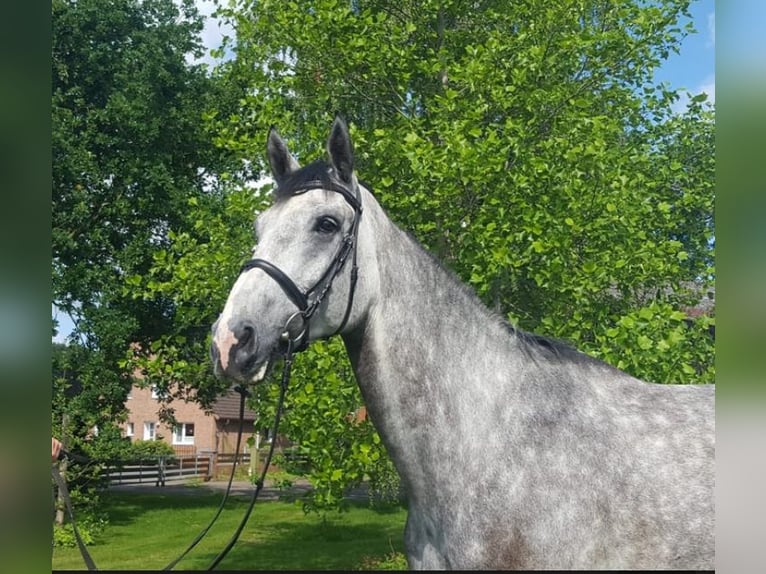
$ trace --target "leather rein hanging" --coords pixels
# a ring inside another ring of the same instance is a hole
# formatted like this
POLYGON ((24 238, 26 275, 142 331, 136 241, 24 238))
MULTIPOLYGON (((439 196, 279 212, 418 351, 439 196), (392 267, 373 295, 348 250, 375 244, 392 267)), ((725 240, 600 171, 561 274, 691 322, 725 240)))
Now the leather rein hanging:
MULTIPOLYGON (((250 260, 241 267, 240 274, 254 268, 260 268, 276 281, 299 310, 288 319, 282 336, 284 364, 277 410, 272 434, 273 438, 264 467, 253 492, 249 506, 237 529, 227 545, 211 563, 207 570, 213 570, 233 547, 246 524, 264 482, 274 449, 285 396, 289 383, 294 353, 304 350, 308 345, 309 322, 330 289, 334 280, 345 266, 349 253, 353 253, 348 300, 343 319, 333 335, 340 333, 348 321, 353 301, 358 273, 356 248, 360 218, 362 213, 361 198, 357 185, 354 195, 346 187, 336 186, 327 187, 316 181, 315 185, 302 188, 291 194, 296 195, 315 189, 330 189, 341 194, 352 207, 355 213, 350 231, 344 237, 339 250, 325 272, 315 284, 304 293, 297 286, 292 279, 276 266, 265 260, 256 258, 250 260), (304 322, 303 331, 295 338, 291 337, 289 330, 290 322, 298 315, 302 316, 304 322), (318 294, 311 302, 309 298, 318 289, 318 294)), ((242 394, 240 416, 240 427, 238 442, 242 431, 242 411, 246 390, 237 387, 242 394)), ((173 563, 167 569, 174 565, 183 555, 173 563)), ((201 533, 199 539, 205 534, 201 533)))
MULTIPOLYGON (((337 184, 329 186, 316 182, 295 191, 292 195, 297 195, 316 189, 327 189, 340 193, 354 210, 354 218, 349 232, 344 236, 339 249, 327 269, 316 283, 304 293, 292 279, 275 265, 263 259, 254 258, 244 264, 239 274, 258 267, 275 280, 299 310, 287 320, 282 338, 284 363, 277 409, 272 434, 273 438, 277 436, 285 396, 289 383, 294 353, 307 349, 309 341, 309 323, 329 291, 335 279, 343 269, 350 253, 352 258, 348 301, 342 321, 334 334, 340 333, 348 321, 353 303, 358 274, 357 257, 357 242, 360 219, 362 214, 361 195, 357 184, 353 193, 347 188, 337 184), (290 323, 297 315, 303 319, 303 330, 294 339, 289 332, 290 323), (312 301, 311 296, 317 293, 312 301)), ((264 482, 276 444, 273 439, 262 472, 255 485, 248 508, 236 531, 226 546, 211 563, 206 570, 213 570, 234 546, 248 520, 264 482)), ((73 510, 65 482, 54 465, 53 476, 64 498, 80 551, 88 569, 94 571, 98 569, 83 542, 76 527, 73 510)), ((218 518, 230 493, 236 466, 235 458, 224 497, 212 520, 177 558, 167 565, 163 570, 170 570, 200 542, 218 518)), ((235 452, 239 451, 243 428, 245 399, 249 394, 244 387, 238 386, 234 389, 240 393, 240 421, 235 452)))
MULTIPOLYGON (((257 499, 264 485, 265 477, 270 465, 277 440, 272 440, 261 474, 256 482, 248 508, 237 529, 227 545, 208 566, 207 570, 213 570, 228 553, 237 541, 251 513, 257 499)), ((98 567, 89 552, 78 530, 73 508, 66 481, 54 463, 52 470, 52 475, 62 497, 69 516, 79 551, 89 571, 97 571, 98 567)), ((230 474, 226 491, 216 512, 209 523, 179 556, 164 567, 164 571, 172 570, 204 537, 217 520, 221 513, 230 494, 237 465, 236 456, 230 474)), ((289 382, 293 358, 293 349, 291 339, 287 344, 284 356, 284 364, 277 410, 271 436, 276 437, 283 408, 286 392, 289 382)), ((239 424, 235 452, 239 452, 243 433, 245 400, 249 394, 243 386, 238 386, 234 388, 240 394, 239 417, 239 424)), ((66 458, 78 462, 92 463, 91 459, 63 451, 58 460, 66 458)))

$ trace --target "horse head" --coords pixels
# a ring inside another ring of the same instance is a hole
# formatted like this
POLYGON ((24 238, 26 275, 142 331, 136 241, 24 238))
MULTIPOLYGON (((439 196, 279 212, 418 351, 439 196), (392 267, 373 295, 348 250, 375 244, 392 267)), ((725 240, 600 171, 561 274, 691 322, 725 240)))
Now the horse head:
POLYGON ((213 326, 211 352, 216 375, 243 381, 258 381, 263 379, 274 360, 285 353, 305 348, 311 340, 327 337, 350 329, 358 318, 353 312, 356 290, 358 238, 362 212, 362 190, 354 173, 353 148, 346 123, 338 117, 333 124, 327 145, 330 162, 318 160, 302 168, 292 156, 285 143, 273 127, 269 133, 267 146, 268 158, 275 183, 273 205, 258 216, 255 225, 257 240, 252 259, 246 263, 231 290, 222 313, 213 326))

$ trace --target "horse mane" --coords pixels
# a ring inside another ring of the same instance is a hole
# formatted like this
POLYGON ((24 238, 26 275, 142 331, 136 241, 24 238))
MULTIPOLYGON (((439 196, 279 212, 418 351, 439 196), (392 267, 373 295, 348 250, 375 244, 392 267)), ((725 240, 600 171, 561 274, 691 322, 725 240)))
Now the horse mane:
POLYGON ((417 248, 423 254, 450 279, 453 284, 487 313, 489 319, 495 321, 511 336, 515 336, 519 343, 520 349, 530 358, 535 361, 540 357, 550 360, 580 364, 593 364, 606 365, 602 361, 578 350, 566 341, 526 331, 514 325, 498 313, 488 308, 473 289, 459 278, 456 273, 439 260, 436 256, 427 249, 409 231, 404 231, 405 234, 417 248))
POLYGON ((580 351, 566 341, 525 331, 515 326, 504 319, 500 318, 507 330, 515 335, 520 343, 520 348, 534 358, 531 352, 535 351, 547 358, 557 360, 563 362, 571 362, 579 364, 591 364, 595 363, 602 364, 602 362, 595 358, 580 351))

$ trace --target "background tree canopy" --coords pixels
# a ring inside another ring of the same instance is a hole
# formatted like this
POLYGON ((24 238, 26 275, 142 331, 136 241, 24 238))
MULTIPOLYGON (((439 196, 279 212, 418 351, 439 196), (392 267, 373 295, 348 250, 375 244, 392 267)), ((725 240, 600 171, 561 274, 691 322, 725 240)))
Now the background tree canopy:
MULTIPOLYGON (((97 424, 101 430, 119 421, 132 374, 120 365, 131 342, 147 347, 170 329, 178 314, 172 299, 161 295, 134 298, 126 288, 129 275, 149 276, 155 253, 171 243, 173 231, 195 229, 190 201, 196 198, 210 211, 223 207, 222 191, 205 185, 211 174, 220 173, 227 164, 227 153, 214 145, 200 118, 213 104, 225 109, 226 102, 219 87, 200 66, 188 65, 187 56, 201 51, 198 35, 203 26, 192 1, 136 0, 55 0, 52 4, 53 37, 52 72, 52 150, 53 154, 52 231, 53 303, 76 321, 71 345, 54 353, 54 379, 67 375, 81 391, 75 400, 54 401, 54 432, 72 442, 84 437, 84 430, 97 424), (64 409, 68 412, 71 429, 60 429, 64 409)), ((206 330, 198 326, 194 334, 204 339, 206 330)))
MULTIPOLYGON (((138 54, 141 26, 123 34, 122 48, 91 49, 64 66, 64 55, 82 43, 66 25, 89 32, 167 13, 168 2, 121 2, 133 18, 102 13, 86 27, 82 22, 85 3, 54 2, 54 78, 58 76, 54 98, 54 186, 54 289, 59 305, 88 317, 112 316, 122 329, 113 346, 129 358, 116 373, 137 366, 170 395, 209 400, 223 385, 211 379, 206 336, 252 243, 251 222, 269 198, 245 184, 263 173, 267 127, 276 124, 302 162, 320 156, 334 112, 341 111, 351 124, 360 178, 369 183, 388 213, 480 294, 485 303, 523 328, 559 338, 638 377, 661 383, 714 381, 712 317, 686 313, 706 296, 714 282, 714 111, 700 95, 681 116, 670 111, 677 94, 651 82, 653 72, 687 33, 688 1, 570 0, 555 3, 534 1, 300 2, 233 0, 218 10, 237 32, 220 51, 233 55, 210 75, 183 63, 183 51, 193 49, 194 24, 177 24, 185 43, 175 44, 171 33, 159 35, 138 54), (212 190, 201 185, 201 166, 214 176, 212 190), (130 341, 142 342, 142 352, 127 352, 130 341), (175 65, 157 67, 165 56, 175 65)), ((385 482, 392 470, 372 426, 347 415, 362 403, 340 342, 316 343, 297 360, 284 429, 312 457, 316 508, 336 505, 346 485, 368 475, 385 482)), ((257 389, 264 416, 273 407, 274 385, 257 389)), ((100 338, 96 320, 80 331, 100 338)))

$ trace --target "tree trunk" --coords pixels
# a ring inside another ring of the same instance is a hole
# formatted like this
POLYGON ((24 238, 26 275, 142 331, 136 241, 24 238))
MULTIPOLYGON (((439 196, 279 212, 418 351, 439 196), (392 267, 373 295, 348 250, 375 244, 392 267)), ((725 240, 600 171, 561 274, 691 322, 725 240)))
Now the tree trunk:
MULTIPOLYGON (((61 490, 57 489, 56 505, 55 524, 60 526, 64 524, 65 518, 65 502, 61 490)), ((64 460, 59 463, 59 471, 64 481, 66 481, 66 473, 68 461, 64 460)))
MULTIPOLYGON (((55 524, 60 526, 64 524, 65 518, 65 503, 62 492, 57 488, 56 505, 55 524)), ((68 419, 66 412, 62 416, 62 431, 60 439, 62 443, 62 449, 66 450, 68 443, 66 439, 67 435, 68 419)), ((66 481, 67 474, 68 460, 65 458, 59 462, 59 471, 63 480, 66 481)))

